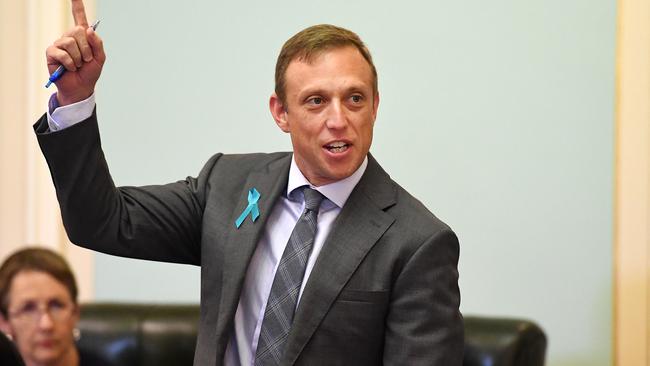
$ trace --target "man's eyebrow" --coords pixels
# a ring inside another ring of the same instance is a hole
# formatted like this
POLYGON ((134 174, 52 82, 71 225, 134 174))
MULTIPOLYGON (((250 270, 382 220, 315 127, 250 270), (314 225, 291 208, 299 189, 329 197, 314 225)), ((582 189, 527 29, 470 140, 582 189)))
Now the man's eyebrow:
MULTIPOLYGON (((322 95, 330 94, 327 90, 321 87, 314 87, 312 88, 305 88, 304 90, 300 91, 298 95, 302 98, 303 96, 305 97, 317 94, 322 95)), ((366 85, 362 83, 358 83, 360 84, 355 84, 347 86, 343 89, 345 93, 357 92, 361 93, 365 93, 366 85)))
POLYGON ((320 94, 324 94, 325 92, 323 88, 317 87, 313 87, 315 88, 306 88, 298 94, 303 95, 320 94))
POLYGON ((347 89, 348 94, 349 93, 354 92, 358 93, 365 94, 366 92, 363 87, 356 87, 354 86, 347 89))

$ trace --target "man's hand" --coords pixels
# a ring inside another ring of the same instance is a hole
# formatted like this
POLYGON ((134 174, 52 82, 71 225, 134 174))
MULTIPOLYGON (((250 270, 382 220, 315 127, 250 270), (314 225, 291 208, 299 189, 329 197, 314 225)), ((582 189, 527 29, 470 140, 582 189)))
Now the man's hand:
POLYGON ((94 91, 95 85, 99 77, 106 58, 103 47, 103 43, 101 39, 88 24, 82 0, 71 0, 72 10, 75 26, 65 33, 50 46, 46 50, 47 63, 50 75, 54 72, 59 65, 63 65, 67 71, 59 80, 55 82, 58 90, 57 99, 61 106, 71 104, 88 98, 94 91))

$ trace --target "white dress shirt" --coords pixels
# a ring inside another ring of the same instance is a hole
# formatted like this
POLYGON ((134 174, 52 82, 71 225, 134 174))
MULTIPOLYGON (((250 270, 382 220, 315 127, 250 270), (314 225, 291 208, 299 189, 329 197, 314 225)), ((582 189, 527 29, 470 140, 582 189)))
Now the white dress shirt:
MULTIPOLYGON (((228 344, 224 360, 226 366, 253 366, 259 337, 267 301, 278 265, 292 231, 304 208, 304 196, 300 187, 308 186, 319 191, 325 197, 319 209, 316 235, 311 254, 308 260, 298 299, 298 305, 304 289, 319 254, 336 218, 353 190, 361 178, 367 166, 367 156, 358 169, 350 176, 337 182, 317 187, 312 186, 301 172, 293 158, 290 166, 287 190, 285 194, 279 197, 272 210, 263 233, 249 264, 235 316, 234 332, 228 344)), ((95 106, 94 94, 86 100, 66 106, 57 108, 55 96, 51 98, 47 116, 50 130, 55 131, 67 128, 89 117, 95 106)))
POLYGON ((50 131, 58 131, 69 127, 90 117, 95 106, 95 97, 93 93, 88 99, 72 104, 64 106, 58 106, 58 103, 56 99, 56 92, 50 98, 47 113, 48 124, 50 131))

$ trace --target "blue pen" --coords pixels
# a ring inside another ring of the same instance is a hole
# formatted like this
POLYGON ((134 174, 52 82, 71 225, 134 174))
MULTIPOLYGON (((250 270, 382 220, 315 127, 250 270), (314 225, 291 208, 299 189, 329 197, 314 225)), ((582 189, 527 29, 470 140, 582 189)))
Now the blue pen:
MULTIPOLYGON (((65 72, 66 70, 64 66, 60 65, 50 76, 48 81, 45 86, 47 88, 54 82, 60 79, 65 72)), ((96 20, 91 27, 95 30, 100 22, 99 20, 96 20)))

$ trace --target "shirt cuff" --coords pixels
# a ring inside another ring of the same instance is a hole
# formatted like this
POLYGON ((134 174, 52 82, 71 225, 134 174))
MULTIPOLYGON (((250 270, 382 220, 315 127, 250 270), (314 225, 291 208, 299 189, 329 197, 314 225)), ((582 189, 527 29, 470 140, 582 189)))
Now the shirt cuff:
POLYGON ((52 132, 62 130, 72 126, 90 117, 95 107, 95 98, 94 93, 86 99, 79 102, 64 106, 59 106, 56 97, 56 92, 50 97, 47 115, 49 128, 52 132))

